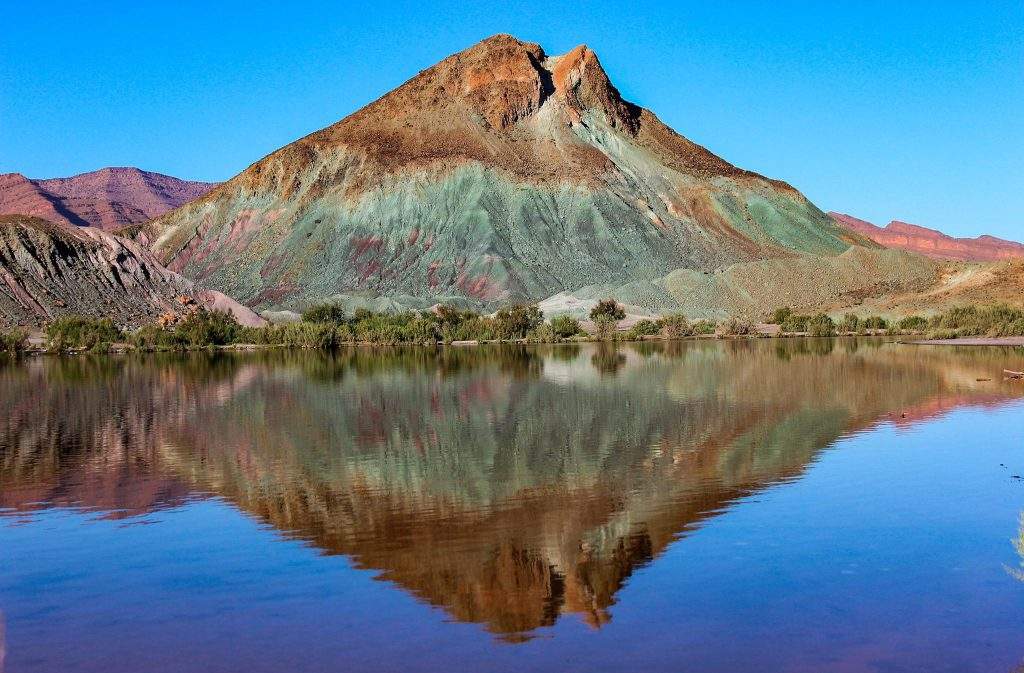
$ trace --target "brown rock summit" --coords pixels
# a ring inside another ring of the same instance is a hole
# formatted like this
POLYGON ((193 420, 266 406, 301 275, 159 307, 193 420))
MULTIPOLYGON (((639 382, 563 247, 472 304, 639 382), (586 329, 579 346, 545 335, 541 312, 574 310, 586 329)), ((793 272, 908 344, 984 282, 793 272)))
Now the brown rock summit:
POLYGON ((580 182, 610 169, 613 165, 604 152, 588 143, 581 143, 573 127, 593 125, 595 115, 613 129, 627 134, 682 169, 717 175, 754 175, 735 167, 669 129, 650 112, 623 100, 608 78, 595 53, 582 44, 563 56, 548 56, 539 45, 499 33, 423 71, 402 86, 341 121, 296 143, 321 152, 325 145, 343 144, 364 150, 379 169, 414 168, 440 159, 494 163, 521 180, 538 181, 569 178, 580 182))
POLYGON ((955 238, 936 230, 909 223, 893 220, 884 229, 866 221, 845 214, 830 212, 829 214, 835 221, 849 230, 865 236, 886 247, 906 250, 935 258, 968 261, 994 261, 1024 258, 1024 244, 1001 239, 988 235, 983 235, 976 238, 955 238))
POLYGON ((0 174, 0 214, 19 214, 40 217, 51 221, 78 226, 92 226, 111 231, 147 221, 202 195, 215 185, 211 183, 188 181, 131 167, 107 168, 66 178, 30 179, 18 173, 0 174))

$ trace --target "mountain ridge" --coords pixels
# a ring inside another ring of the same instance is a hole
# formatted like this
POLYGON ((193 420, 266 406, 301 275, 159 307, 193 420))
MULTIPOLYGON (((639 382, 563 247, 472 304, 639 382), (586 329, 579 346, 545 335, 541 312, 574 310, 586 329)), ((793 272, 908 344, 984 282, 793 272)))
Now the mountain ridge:
POLYGON ((843 213, 829 212, 829 216, 838 223, 852 231, 865 236, 886 247, 902 249, 935 258, 966 261, 997 261, 1024 258, 1024 244, 984 234, 973 238, 953 237, 938 230, 893 219, 884 227, 843 213))

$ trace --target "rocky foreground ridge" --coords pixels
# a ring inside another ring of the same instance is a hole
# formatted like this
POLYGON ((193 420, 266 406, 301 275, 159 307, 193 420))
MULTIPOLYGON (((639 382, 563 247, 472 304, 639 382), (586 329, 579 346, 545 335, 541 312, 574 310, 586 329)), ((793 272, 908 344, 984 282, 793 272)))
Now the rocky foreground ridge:
POLYGON ((66 315, 110 317, 123 326, 137 326, 164 316, 181 316, 200 306, 231 312, 243 324, 256 325, 264 322, 258 315, 219 292, 204 288, 161 265, 148 250, 131 241, 91 227, 74 227, 23 215, 0 215, 0 326, 35 325, 66 315))

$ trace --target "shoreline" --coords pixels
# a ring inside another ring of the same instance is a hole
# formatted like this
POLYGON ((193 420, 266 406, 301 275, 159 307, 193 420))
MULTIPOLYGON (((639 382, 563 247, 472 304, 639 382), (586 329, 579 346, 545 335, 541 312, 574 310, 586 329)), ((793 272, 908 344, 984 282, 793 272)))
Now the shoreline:
MULTIPOLYGON (((822 339, 874 338, 895 337, 883 333, 869 334, 837 334, 829 336, 812 336, 805 333, 781 333, 771 334, 763 333, 746 335, 716 334, 698 334, 672 338, 649 335, 638 338, 620 338, 604 340, 591 337, 569 338, 557 341, 541 341, 525 339, 499 340, 459 340, 447 342, 398 342, 390 343, 367 341, 346 341, 332 348, 314 348, 280 344, 238 343, 189 347, 178 349, 152 349, 138 348, 126 343, 113 343, 107 351, 95 352, 83 347, 61 349, 57 351, 51 350, 38 343, 21 352, 21 355, 34 356, 56 355, 61 356, 215 352, 249 352, 279 350, 321 351, 345 348, 393 348, 397 347, 430 348, 454 347, 459 348, 500 345, 534 346, 543 345, 553 346, 591 344, 664 343, 713 340, 728 341, 795 339, 817 340, 822 339)), ((919 343, 911 342, 893 341, 897 343, 919 343)))
POLYGON ((987 346, 1010 347, 1024 347, 1024 337, 1018 336, 1010 336, 1006 337, 963 337, 951 339, 924 339, 899 342, 911 345, 959 346, 987 346))

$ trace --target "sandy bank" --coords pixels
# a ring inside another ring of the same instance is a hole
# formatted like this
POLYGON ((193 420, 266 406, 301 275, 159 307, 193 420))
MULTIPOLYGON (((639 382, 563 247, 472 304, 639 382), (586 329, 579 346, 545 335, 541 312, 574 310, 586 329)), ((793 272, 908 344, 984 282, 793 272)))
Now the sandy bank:
POLYGON ((948 345, 971 346, 1024 346, 1024 337, 1016 336, 1011 337, 970 337, 951 339, 931 339, 919 340, 904 342, 917 345, 948 345))

